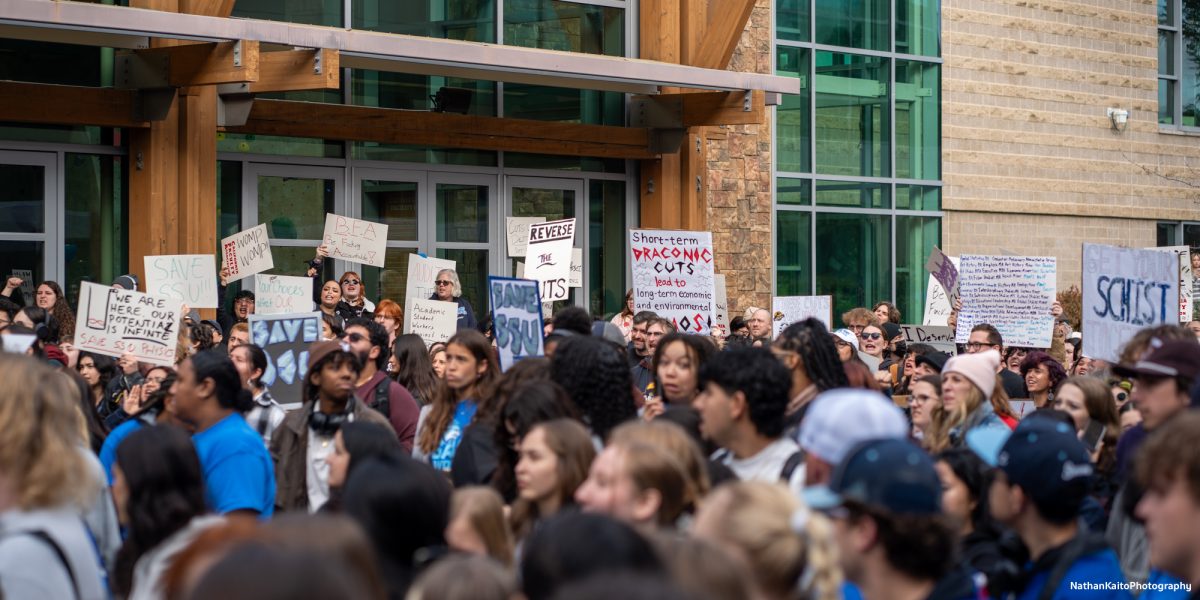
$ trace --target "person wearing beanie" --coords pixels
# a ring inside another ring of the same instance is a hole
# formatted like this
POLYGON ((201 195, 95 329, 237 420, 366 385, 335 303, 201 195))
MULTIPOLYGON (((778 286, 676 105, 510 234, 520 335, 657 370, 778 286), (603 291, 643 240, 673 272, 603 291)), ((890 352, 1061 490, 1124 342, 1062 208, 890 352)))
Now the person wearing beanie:
POLYGON ((136 275, 130 274, 126 274, 120 276, 113 281, 110 287, 133 291, 137 291, 138 284, 136 275))
POLYGON ((320 341, 311 345, 303 385, 303 407, 288 413, 282 424, 273 434, 270 446, 270 454, 276 465, 277 481, 275 504, 278 511, 305 510, 315 513, 329 498, 329 468, 326 459, 334 453, 336 435, 342 424, 349 422, 364 422, 375 423, 393 431, 387 418, 358 400, 354 393, 361 366, 359 358, 348 345, 337 341, 320 341))
POLYGON ((942 429, 949 432, 950 447, 961 447, 966 434, 974 429, 992 427, 1009 429, 993 408, 990 401, 997 384, 997 370, 1000 364, 999 351, 989 350, 981 353, 959 355, 947 361, 942 370, 942 397, 945 422, 942 429))

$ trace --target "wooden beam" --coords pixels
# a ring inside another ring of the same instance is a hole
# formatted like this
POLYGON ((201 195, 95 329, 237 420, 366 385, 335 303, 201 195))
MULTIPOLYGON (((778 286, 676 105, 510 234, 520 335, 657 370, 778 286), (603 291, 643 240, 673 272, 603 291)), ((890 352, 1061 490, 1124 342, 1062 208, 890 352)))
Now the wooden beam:
POLYGON ((181 167, 178 174, 179 221, 177 233, 178 245, 176 252, 183 254, 212 254, 217 247, 217 210, 216 201, 217 189, 216 131, 217 125, 217 90, 212 85, 188 88, 180 94, 178 162, 181 167))
POLYGON ((167 85, 177 87, 251 82, 259 80, 260 51, 258 41, 237 42, 203 43, 170 46, 134 51, 137 55, 149 61, 164 61, 167 65, 167 85))
POLYGON ((720 10, 710 11, 708 22, 702 35, 695 35, 688 38, 699 45, 689 49, 686 53, 690 59, 685 64, 699 67, 715 69, 727 69, 733 54, 749 21, 755 5, 755 0, 720 0, 720 10))
POLYGON ((146 128, 150 123, 139 117, 140 101, 136 92, 116 89, 0 81, 0 121, 24 123, 90 125, 107 127, 146 128))
POLYGON ((256 99, 247 122, 244 126, 224 128, 230 132, 376 142, 382 143, 611 158, 644 159, 655 157, 649 150, 649 133, 647 129, 565 123, 389 109, 329 104, 256 99))
POLYGON ((649 126, 672 126, 685 128, 724 125, 763 124, 765 117, 765 94, 761 91, 752 91, 749 97, 749 107, 746 92, 684 92, 645 96, 634 96, 632 99, 637 107, 638 103, 651 102, 659 104, 661 108, 656 112, 678 118, 670 124, 649 124, 649 126))
POLYGON ((179 0, 179 5, 178 12, 191 14, 220 17, 229 17, 233 10, 235 4, 235 0, 179 0))
POLYGON ((708 172, 707 165, 707 139, 702 128, 696 128, 689 131, 683 142, 680 152, 680 190, 679 217, 681 229, 700 231, 707 229, 708 172))
POLYGON ((258 93, 309 90, 340 90, 340 55, 337 50, 325 49, 317 50, 295 50, 280 52, 266 52, 260 56, 258 80, 248 86, 251 93, 258 93))

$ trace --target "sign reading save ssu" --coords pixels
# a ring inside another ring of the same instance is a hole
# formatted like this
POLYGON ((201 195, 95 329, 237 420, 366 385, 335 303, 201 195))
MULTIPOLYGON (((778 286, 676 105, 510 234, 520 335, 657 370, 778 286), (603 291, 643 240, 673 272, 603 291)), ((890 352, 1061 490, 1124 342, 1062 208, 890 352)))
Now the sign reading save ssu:
POLYGON ((310 345, 321 339, 321 312, 302 314, 266 315, 253 314, 248 319, 253 343, 263 349, 267 357, 267 368, 262 377, 262 382, 271 389, 272 396, 286 408, 297 407, 303 403, 302 392, 304 377, 307 371, 308 351, 310 345))
POLYGON ((539 298, 538 282, 531 280, 489 277, 488 284, 491 307, 494 317, 494 334, 501 369, 506 370, 521 359, 543 355, 542 307, 539 298))

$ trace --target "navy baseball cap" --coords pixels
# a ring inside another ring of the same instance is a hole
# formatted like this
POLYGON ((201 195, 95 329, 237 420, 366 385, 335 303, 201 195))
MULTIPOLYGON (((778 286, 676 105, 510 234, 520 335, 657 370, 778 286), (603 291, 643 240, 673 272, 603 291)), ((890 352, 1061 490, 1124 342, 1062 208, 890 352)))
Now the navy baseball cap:
POLYGON ((893 514, 916 515, 933 515, 941 513, 942 488, 933 462, 927 453, 907 440, 889 438, 865 441, 852 449, 835 469, 829 485, 806 488, 804 495, 805 502, 815 510, 827 510, 840 506, 849 500, 893 514))
POLYGON ((1024 419, 1011 434, 1002 428, 982 428, 967 433, 966 442, 986 463, 1003 471, 1011 484, 1019 485, 1038 507, 1066 504, 1078 507, 1087 493, 1094 470, 1089 453, 1078 437, 1074 427, 1054 419, 1034 414, 1024 419))

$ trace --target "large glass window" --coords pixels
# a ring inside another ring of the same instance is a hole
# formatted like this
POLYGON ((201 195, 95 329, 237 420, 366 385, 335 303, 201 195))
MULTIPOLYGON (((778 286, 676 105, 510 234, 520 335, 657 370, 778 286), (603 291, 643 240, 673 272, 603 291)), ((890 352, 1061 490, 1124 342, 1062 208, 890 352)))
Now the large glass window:
POLYGON ((937 217, 928 217, 901 215, 896 217, 896 234, 895 247, 896 265, 895 269, 896 303, 907 323, 922 323, 928 274, 924 267, 933 247, 940 244, 941 219, 937 217))
POLYGON ((107 284, 126 272, 128 242, 124 157, 107 155, 67 154, 65 158, 65 234, 64 261, 69 289, 67 293, 72 302, 78 297, 79 281, 86 281, 107 284))
POLYGON ((816 0, 815 16, 816 20, 816 44, 885 51, 890 50, 890 0, 816 0))
POLYGON ((627 232, 625 227, 626 207, 626 186, 624 181, 602 180, 591 180, 589 190, 589 246, 586 250, 590 293, 588 308, 593 315, 608 317, 620 311, 624 300, 627 232))
POLYGON ((396 2, 388 2, 380 0, 352 0, 352 28, 437 38, 484 42, 495 42, 495 3, 491 0, 430 1, 409 0, 396 2))
POLYGON ((840 314, 855 307, 870 306, 877 300, 892 298, 891 279, 891 219, 888 215, 865 214, 816 213, 816 278, 818 294, 833 294, 834 314, 840 314))
POLYGON ((940 56, 940 7, 938 3, 925 0, 896 0, 895 51, 898 53, 927 56, 940 56))
POLYGON ((811 238, 812 214, 804 211, 782 210, 777 212, 776 233, 776 242, 778 249, 776 253, 777 285, 776 295, 783 296, 811 295, 812 270, 811 247, 811 238))
POLYGON ((809 61, 810 52, 806 49, 780 46, 777 53, 777 74, 801 78, 801 93, 797 95, 785 95, 776 110, 776 139, 777 167, 778 171, 799 172, 811 172, 811 121, 809 61))
MULTIPOLYGON (((113 85, 113 50, 108 48, 6 39, 0 39, 0 80, 95 87, 113 85)), ((113 144, 114 129, 89 126, 12 124, 0 124, 0 139, 6 140, 87 144, 113 144)))
POLYGON ((232 15, 238 17, 315 25, 338 26, 343 25, 343 0, 237 0, 232 15))
POLYGON ((1200 110, 1197 106, 1200 102, 1200 3, 1190 0, 1158 0, 1158 28, 1159 124, 1189 128, 1200 127, 1200 110))
POLYGON ((818 173, 836 175, 878 177, 890 177, 890 125, 888 91, 890 77, 888 59, 844 53, 817 52, 816 71, 816 169, 818 173))
POLYGON ((794 41, 808 41, 810 37, 810 0, 776 0, 776 31, 779 39, 794 41))
POLYGON ((935 180, 940 179, 940 64, 903 60, 896 60, 895 118, 896 136, 896 178, 935 180))

